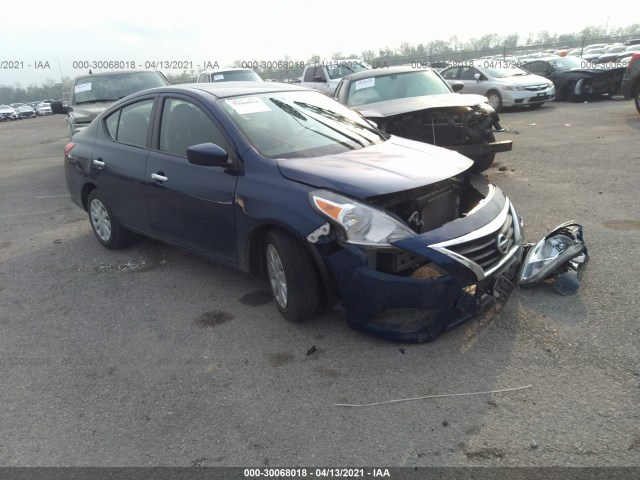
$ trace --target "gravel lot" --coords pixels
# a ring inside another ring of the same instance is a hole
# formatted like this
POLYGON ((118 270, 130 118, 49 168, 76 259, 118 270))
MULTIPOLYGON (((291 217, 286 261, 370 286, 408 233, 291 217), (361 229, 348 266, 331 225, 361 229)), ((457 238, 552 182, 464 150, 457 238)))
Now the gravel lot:
POLYGON ((0 124, 0 400, 0 466, 640 466, 640 336, 637 268, 640 263, 638 181, 640 177, 640 118, 631 101, 601 101, 584 104, 551 103, 536 111, 512 111, 501 114, 504 127, 513 130, 497 137, 514 140, 514 151, 501 154, 487 176, 510 196, 524 220, 527 240, 536 241, 558 224, 571 219, 583 223, 591 260, 582 275, 582 286, 574 297, 561 297, 548 285, 514 292, 505 307, 464 325, 429 344, 400 346, 350 330, 339 313, 330 311, 300 325, 283 320, 267 293, 268 283, 145 238, 116 253, 103 248, 93 236, 86 215, 68 198, 61 160, 68 130, 61 115, 0 124), (365 403, 443 394, 480 392, 528 386, 532 388, 502 393, 427 399, 362 408, 337 407, 335 403, 365 403))

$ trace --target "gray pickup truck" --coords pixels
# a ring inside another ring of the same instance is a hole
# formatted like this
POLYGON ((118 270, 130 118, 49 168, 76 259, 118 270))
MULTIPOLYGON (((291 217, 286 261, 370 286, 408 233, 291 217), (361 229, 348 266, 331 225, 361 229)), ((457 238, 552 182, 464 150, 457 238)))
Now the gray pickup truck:
POLYGON ((342 60, 328 60, 311 63, 305 66, 302 77, 301 85, 307 87, 317 90, 329 96, 333 96, 335 90, 338 84, 343 77, 360 71, 371 70, 371 66, 362 60, 358 59, 346 59, 342 60))
POLYGON ((51 107, 54 113, 66 113, 70 136, 87 127, 96 116, 114 102, 126 96, 146 89, 169 85, 169 82, 163 74, 158 71, 144 70, 135 70, 131 71, 117 71, 93 73, 76 77, 67 107, 63 107, 62 102, 52 102, 51 107))

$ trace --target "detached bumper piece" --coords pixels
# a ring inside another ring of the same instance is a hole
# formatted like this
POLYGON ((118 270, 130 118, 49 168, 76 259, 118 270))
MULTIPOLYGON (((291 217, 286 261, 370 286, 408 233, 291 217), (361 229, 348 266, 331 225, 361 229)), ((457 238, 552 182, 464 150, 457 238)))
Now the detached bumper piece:
POLYGON ((529 244, 525 246, 525 256, 519 276, 520 286, 524 288, 536 285, 549 278, 554 278, 554 289, 559 293, 566 296, 574 294, 579 287, 578 271, 581 265, 587 262, 589 258, 584 240, 582 225, 570 221, 557 227, 535 245, 529 244))
POLYGON ((483 203, 464 217, 456 219, 439 228, 395 242, 391 251, 367 250, 349 245, 325 257, 325 261, 334 274, 341 296, 347 322, 353 328, 388 340, 411 343, 428 342, 438 337, 441 333, 466 321, 497 303, 504 304, 517 282, 517 273, 522 258, 523 246, 520 222, 512 205, 499 189, 493 187, 483 203), (395 272, 381 268, 383 255, 394 255, 405 264, 413 263, 416 267, 395 272))

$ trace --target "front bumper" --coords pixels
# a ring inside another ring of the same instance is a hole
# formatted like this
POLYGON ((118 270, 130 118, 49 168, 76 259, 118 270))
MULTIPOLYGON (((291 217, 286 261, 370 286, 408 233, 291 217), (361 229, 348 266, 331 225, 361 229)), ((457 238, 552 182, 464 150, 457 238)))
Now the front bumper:
POLYGON ((523 241, 520 223, 512 205, 497 187, 480 208, 435 230, 396 242, 394 246, 402 251, 423 258, 426 264, 409 275, 396 275, 377 270, 371 261, 371 253, 351 244, 332 254, 325 256, 324 260, 335 277, 347 321, 351 327, 385 339, 403 342, 424 342, 432 340, 444 331, 468 320, 497 302, 504 303, 517 282, 516 275, 522 259, 523 241), (510 242, 501 246, 505 251, 494 256, 490 263, 482 265, 480 258, 501 241, 508 236, 510 242), (433 276, 434 265, 438 274, 433 276))
POLYGON ((474 156, 490 154, 502 152, 511 151, 513 147, 513 142, 510 140, 505 140, 503 141, 489 142, 484 144, 464 145, 449 146, 444 148, 452 149, 466 156, 474 156))
POLYGON ((555 100, 556 96, 555 87, 551 87, 540 91, 510 91, 502 90, 501 92, 503 100, 503 106, 508 107, 513 107, 526 106, 549 102, 555 100))

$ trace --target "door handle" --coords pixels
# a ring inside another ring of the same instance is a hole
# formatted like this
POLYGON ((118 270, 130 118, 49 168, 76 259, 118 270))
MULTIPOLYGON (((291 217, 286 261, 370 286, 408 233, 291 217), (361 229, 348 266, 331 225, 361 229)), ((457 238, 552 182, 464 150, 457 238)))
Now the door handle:
POLYGON ((92 161, 93 165, 100 166, 98 167, 103 167, 105 166, 105 162, 100 158, 96 159, 95 159, 92 161))
POLYGON ((168 181, 168 177, 158 173, 152 173, 151 176, 152 179, 157 181, 160 182, 164 182, 168 181))

